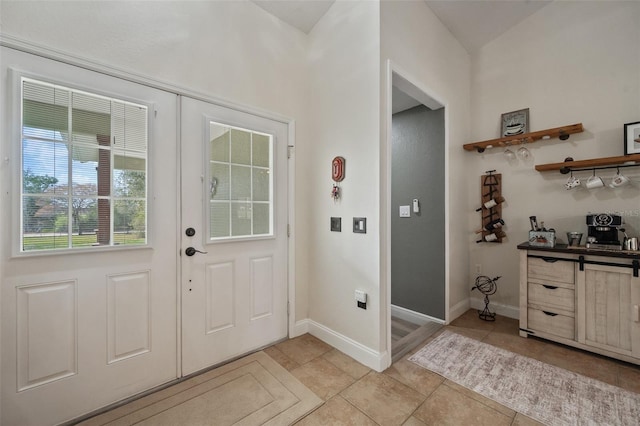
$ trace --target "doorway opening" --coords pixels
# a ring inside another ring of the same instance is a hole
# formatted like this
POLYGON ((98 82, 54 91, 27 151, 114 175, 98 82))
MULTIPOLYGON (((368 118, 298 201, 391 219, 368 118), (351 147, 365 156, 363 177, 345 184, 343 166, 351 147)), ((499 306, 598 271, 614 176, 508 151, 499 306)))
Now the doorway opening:
POLYGON ((392 71, 391 86, 391 115, 389 133, 389 160, 390 164, 389 183, 389 234, 390 254, 389 258, 390 314, 390 343, 392 362, 396 361, 439 329, 446 321, 446 179, 445 106, 396 71, 392 71))

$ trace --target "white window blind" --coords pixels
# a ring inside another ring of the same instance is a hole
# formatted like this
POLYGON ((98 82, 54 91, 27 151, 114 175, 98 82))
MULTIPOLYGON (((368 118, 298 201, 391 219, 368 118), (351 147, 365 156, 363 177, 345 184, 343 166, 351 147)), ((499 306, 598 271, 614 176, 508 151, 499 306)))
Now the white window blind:
POLYGON ((146 106, 28 78, 22 78, 22 122, 21 146, 22 164, 21 187, 21 251, 53 250, 121 245, 145 245, 147 241, 148 110, 146 106))

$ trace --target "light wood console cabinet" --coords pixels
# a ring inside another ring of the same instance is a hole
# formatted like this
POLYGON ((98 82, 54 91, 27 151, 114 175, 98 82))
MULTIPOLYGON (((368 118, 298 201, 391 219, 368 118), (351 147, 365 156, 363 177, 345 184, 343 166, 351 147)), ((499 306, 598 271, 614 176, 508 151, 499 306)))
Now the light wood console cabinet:
POLYGON ((525 243, 518 246, 520 253, 520 336, 536 336, 640 365, 640 252, 607 252, 560 246, 553 249, 543 249, 530 247, 525 243))

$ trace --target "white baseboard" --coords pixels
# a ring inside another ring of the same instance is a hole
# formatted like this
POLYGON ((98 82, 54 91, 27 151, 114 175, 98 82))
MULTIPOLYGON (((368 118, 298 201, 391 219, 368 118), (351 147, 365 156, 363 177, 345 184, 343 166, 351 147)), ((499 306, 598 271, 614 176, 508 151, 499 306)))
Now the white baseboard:
POLYGON ((309 332, 309 319, 302 319, 304 320, 296 321, 294 325, 290 331, 289 336, 291 338, 297 337, 309 332))
MULTIPOLYGON (((293 338, 308 333, 314 336, 351 357, 370 368, 378 372, 382 372, 391 365, 391 358, 388 351, 378 352, 311 319, 305 319, 295 322, 289 337, 293 338)), ((462 301, 450 308, 450 322, 463 314, 470 308, 483 310, 484 306, 484 299, 470 298, 462 301)), ((489 306, 491 310, 499 314, 510 318, 519 319, 519 311, 517 307, 492 302, 489 306)), ((392 312, 395 316, 402 317, 396 314, 404 310, 414 314, 408 321, 413 322, 417 319, 424 320, 425 317, 432 321, 444 323, 444 321, 392 305, 392 312)))
POLYGON ((359 362, 378 372, 382 372, 391 365, 391 358, 387 351, 381 353, 365 346, 358 342, 352 339, 334 331, 327 327, 312 320, 305 320, 295 323, 307 322, 309 333, 335 348, 348 355, 359 362))
MULTIPOLYGON (((500 315, 515 319, 519 319, 519 308, 514 306, 501 304, 499 303, 490 302, 489 308, 491 312, 494 312, 500 315)), ((470 307, 479 310, 483 310, 485 306, 484 299, 474 298, 470 298, 470 307)))
POLYGON ((466 312, 470 307, 469 299, 465 299, 450 308, 449 323, 450 323, 457 318, 466 312))
POLYGON ((406 308, 394 305, 391 305, 391 316, 419 325, 423 325, 429 322, 434 322, 444 324, 445 321, 425 314, 413 311, 406 308))

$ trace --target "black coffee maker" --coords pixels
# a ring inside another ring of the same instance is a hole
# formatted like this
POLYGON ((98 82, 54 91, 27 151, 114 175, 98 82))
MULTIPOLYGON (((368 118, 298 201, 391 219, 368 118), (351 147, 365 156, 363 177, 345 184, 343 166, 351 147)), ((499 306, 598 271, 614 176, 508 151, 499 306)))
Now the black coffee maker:
POLYGON ((618 229, 622 224, 622 217, 618 215, 603 213, 599 214, 590 214, 586 216, 586 223, 588 226, 588 234, 586 246, 588 248, 611 250, 621 250, 622 248, 618 235, 618 229))

